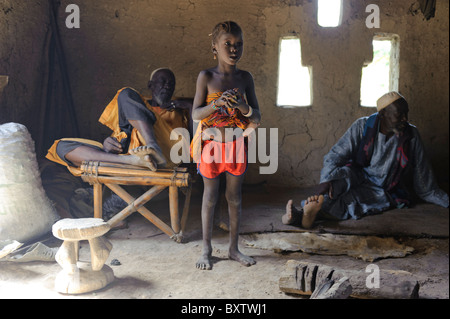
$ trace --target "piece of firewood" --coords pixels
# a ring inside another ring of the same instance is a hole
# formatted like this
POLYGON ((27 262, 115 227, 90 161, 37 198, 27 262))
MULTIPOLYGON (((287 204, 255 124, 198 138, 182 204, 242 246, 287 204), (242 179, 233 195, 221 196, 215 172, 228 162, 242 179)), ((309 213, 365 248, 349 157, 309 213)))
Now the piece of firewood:
MULTIPOLYGON (((345 299, 350 296, 352 291, 352 287, 349 281, 349 277, 342 277, 338 281, 328 278, 321 282, 311 295, 310 299, 345 299)), ((332 277, 332 273, 328 276, 332 277)))
POLYGON ((281 291, 292 294, 311 295, 315 289, 323 284, 325 279, 334 280, 335 283, 345 277, 348 277, 348 282, 351 286, 352 291, 350 296, 355 298, 388 299, 405 299, 418 298, 419 284, 417 279, 410 272, 395 270, 388 270, 379 268, 379 281, 376 286, 370 282, 372 273, 368 273, 365 268, 360 270, 348 270, 321 264, 293 260, 289 260, 286 264, 286 268, 279 280, 279 286, 281 291))

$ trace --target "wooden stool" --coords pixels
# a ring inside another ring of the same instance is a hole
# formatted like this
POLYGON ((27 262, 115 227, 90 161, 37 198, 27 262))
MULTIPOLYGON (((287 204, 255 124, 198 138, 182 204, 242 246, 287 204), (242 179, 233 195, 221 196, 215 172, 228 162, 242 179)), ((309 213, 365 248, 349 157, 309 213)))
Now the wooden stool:
POLYGON ((54 236, 64 241, 54 258, 63 269, 57 276, 55 282, 55 288, 59 293, 78 294, 94 291, 103 288, 114 280, 114 275, 112 269, 104 264, 108 257, 112 248, 112 244, 102 236, 110 230, 110 225, 101 219, 95 218, 82 218, 78 219, 64 219, 57 222, 53 225, 52 230, 54 236), (89 240, 91 259, 91 264, 78 264, 79 252, 79 240, 89 240))
POLYGON ((107 222, 112 228, 133 213, 137 211, 174 240, 179 243, 184 241, 183 232, 185 228, 189 211, 191 192, 190 174, 186 168, 164 169, 160 169, 154 172, 148 169, 131 165, 91 161, 82 163, 80 168, 83 181, 87 182, 93 186, 94 202, 94 218, 102 218, 102 184, 105 185, 126 202, 129 205, 107 222), (169 204, 171 223, 171 227, 169 226, 143 206, 167 187, 169 188, 169 204), (146 185, 152 187, 137 199, 132 196, 118 185, 146 185), (183 211, 180 219, 178 203, 178 188, 186 188, 186 194, 183 211))

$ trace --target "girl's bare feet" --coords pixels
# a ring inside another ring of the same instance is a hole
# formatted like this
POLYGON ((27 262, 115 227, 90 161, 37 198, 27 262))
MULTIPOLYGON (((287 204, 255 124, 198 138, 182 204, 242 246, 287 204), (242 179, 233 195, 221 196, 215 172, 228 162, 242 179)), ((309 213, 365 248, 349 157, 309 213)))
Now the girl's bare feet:
POLYGON ((255 264, 256 262, 252 257, 242 254, 239 250, 233 251, 230 250, 228 256, 231 259, 237 261, 243 265, 247 267, 248 267, 255 264))
POLYGON ((206 248, 204 247, 202 251, 202 254, 196 263, 196 268, 202 270, 211 270, 212 268, 211 258, 212 254, 212 247, 208 247, 206 248))
POLYGON ((311 228, 312 225, 316 218, 317 214, 320 210, 322 206, 324 200, 324 196, 322 195, 315 195, 308 197, 308 198, 303 208, 303 211, 302 226, 307 229, 311 228))
POLYGON ((203 254, 198 260, 196 263, 196 268, 202 270, 211 270, 212 268, 211 260, 211 256, 206 254, 203 254))

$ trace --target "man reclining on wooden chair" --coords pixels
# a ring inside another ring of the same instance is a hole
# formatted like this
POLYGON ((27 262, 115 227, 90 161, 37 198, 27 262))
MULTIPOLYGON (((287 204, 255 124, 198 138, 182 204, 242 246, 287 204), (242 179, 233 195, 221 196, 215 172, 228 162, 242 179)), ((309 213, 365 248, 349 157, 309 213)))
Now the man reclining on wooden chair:
MULTIPOLYGON (((114 98, 105 109, 98 121, 110 128, 113 132, 111 136, 105 139, 103 144, 92 140, 76 138, 67 138, 56 140, 48 152, 46 158, 57 163, 67 166, 73 175, 79 176, 80 172, 76 168, 80 166, 83 161, 94 161, 120 163, 146 167, 154 171, 158 168, 174 166, 170 159, 170 148, 180 141, 170 139, 170 134, 173 129, 179 127, 190 129, 191 125, 190 115, 192 106, 191 102, 187 100, 172 100, 175 87, 175 76, 169 68, 160 68, 153 72, 147 85, 152 94, 152 98, 146 98, 134 89, 128 87, 119 90, 114 98)), ((185 141, 188 146, 190 141, 185 141)))

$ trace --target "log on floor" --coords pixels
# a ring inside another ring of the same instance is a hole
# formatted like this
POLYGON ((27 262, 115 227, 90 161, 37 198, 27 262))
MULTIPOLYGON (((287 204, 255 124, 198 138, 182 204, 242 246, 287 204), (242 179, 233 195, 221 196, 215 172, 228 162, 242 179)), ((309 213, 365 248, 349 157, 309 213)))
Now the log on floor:
POLYGON ((286 264, 285 269, 279 280, 279 287, 281 291, 291 294, 310 295, 314 292, 315 288, 323 284, 327 278, 336 282, 347 276, 352 291, 350 296, 355 298, 370 299, 407 299, 418 298, 419 294, 419 284, 417 279, 409 272, 398 270, 388 270, 380 268, 367 269, 355 270, 343 269, 326 265, 314 263, 293 260, 289 260, 286 264))

